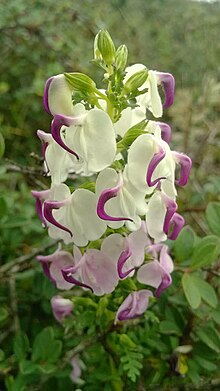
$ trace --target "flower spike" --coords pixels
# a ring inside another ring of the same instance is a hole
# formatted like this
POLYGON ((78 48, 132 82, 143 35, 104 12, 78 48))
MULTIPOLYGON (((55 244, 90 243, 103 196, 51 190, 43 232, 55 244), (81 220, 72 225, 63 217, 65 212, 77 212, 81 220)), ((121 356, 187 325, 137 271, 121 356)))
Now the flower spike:
POLYGON ((44 206, 44 216, 48 222, 60 229, 65 231, 69 233, 72 238, 73 236, 73 235, 71 231, 66 227, 61 224, 54 218, 52 213, 53 209, 58 209, 66 204, 62 201, 60 202, 54 201, 45 201, 44 206))

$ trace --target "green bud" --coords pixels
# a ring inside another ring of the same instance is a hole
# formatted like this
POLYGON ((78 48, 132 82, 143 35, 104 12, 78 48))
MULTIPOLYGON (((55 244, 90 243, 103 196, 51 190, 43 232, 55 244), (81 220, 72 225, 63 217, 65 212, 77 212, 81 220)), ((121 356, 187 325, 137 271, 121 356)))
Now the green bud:
POLYGON ((100 50, 99 52, 98 43, 98 33, 95 37, 94 42, 94 59, 97 60, 102 60, 102 56, 100 50))
POLYGON ((87 94, 94 93, 96 89, 96 85, 94 81, 88 76, 84 74, 76 72, 72 73, 64 73, 64 75, 68 83, 72 86, 75 91, 80 92, 84 94, 87 94))
POLYGON ((123 93, 129 93, 137 89, 142 86, 147 79, 148 75, 148 71, 147 68, 136 73, 129 78, 126 82, 124 86, 123 93))
POLYGON ((97 41, 96 43, 97 47, 96 51, 98 54, 98 50, 100 52, 103 60, 107 65, 111 65, 115 60, 115 47, 110 35, 107 30, 101 30, 97 35, 97 41))
POLYGON ((116 69, 120 69, 120 70, 124 71, 125 68, 127 63, 128 54, 128 50, 126 46, 127 45, 120 45, 116 52, 115 62, 116 64, 116 69))

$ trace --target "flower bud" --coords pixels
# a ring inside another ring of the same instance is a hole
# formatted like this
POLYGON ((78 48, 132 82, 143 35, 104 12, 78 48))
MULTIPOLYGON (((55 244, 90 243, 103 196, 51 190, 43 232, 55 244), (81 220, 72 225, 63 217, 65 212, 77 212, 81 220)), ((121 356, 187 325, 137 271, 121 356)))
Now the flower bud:
MULTIPOLYGON (((104 62, 108 65, 111 65, 115 60, 115 47, 110 35, 107 30, 102 30, 98 33, 97 38, 97 47, 96 52, 99 56, 98 50, 100 52, 104 62)), ((96 44, 96 40, 95 38, 95 42, 96 44)))
POLYGON ((98 33, 95 37, 94 42, 94 59, 97 60, 102 60, 102 56, 99 50, 98 45, 98 33))
POLYGON ((125 93, 129 93, 137 89, 142 86, 147 79, 148 75, 148 70, 146 69, 144 69, 132 75, 126 82, 124 86, 123 92, 125 93))
POLYGON ((128 50, 126 46, 127 45, 120 45, 116 52, 115 63, 116 61, 116 69, 121 69, 123 71, 125 69, 127 62, 128 54, 128 50))
POLYGON ((68 83, 72 86, 75 91, 80 92, 85 94, 89 94, 95 92, 96 86, 95 82, 88 76, 84 74, 76 72, 72 73, 64 73, 64 75, 68 83))

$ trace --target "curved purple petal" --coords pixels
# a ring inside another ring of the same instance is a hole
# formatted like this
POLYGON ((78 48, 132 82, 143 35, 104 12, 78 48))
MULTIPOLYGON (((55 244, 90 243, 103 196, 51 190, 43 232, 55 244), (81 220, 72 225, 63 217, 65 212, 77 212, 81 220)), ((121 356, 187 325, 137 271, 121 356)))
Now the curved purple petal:
POLYGON ((45 201, 44 204, 44 209, 43 213, 46 220, 53 225, 69 233, 71 237, 73 236, 72 232, 69 229, 58 222, 57 222, 52 213, 53 209, 58 209, 66 204, 62 200, 61 202, 53 201, 45 201))
POLYGON ((163 107, 166 108, 170 107, 173 103, 174 99, 175 81, 175 80, 172 74, 169 73, 157 72, 157 76, 159 79, 160 84, 162 84, 164 90, 165 100, 163 107))
POLYGON ((61 271, 64 278, 67 282, 74 284, 78 286, 86 288, 92 291, 93 294, 93 289, 89 286, 81 282, 73 277, 71 273, 71 268, 67 268, 69 269, 62 269, 61 271))
POLYGON ((185 223, 184 217, 177 213, 175 213, 172 218, 170 222, 173 226, 172 232, 171 233, 168 238, 172 240, 175 240, 179 234, 183 227, 185 223))
POLYGON ((179 186, 183 186, 186 185, 192 165, 192 162, 190 158, 186 155, 181 153, 175 152, 173 152, 174 158, 178 165, 179 163, 180 165, 180 177, 176 182, 179 186))
POLYGON ((55 77, 51 77, 46 81, 45 85, 43 99, 43 103, 45 111, 49 114, 52 115, 52 114, 49 107, 48 94, 50 86, 51 83, 54 78, 55 77))
POLYGON ((53 138, 62 148, 68 152, 73 155, 79 160, 79 158, 78 154, 67 146, 63 141, 61 135, 61 127, 64 126, 69 126, 74 123, 75 123, 75 119, 71 117, 60 115, 55 115, 54 118, 51 128, 51 133, 53 138))
POLYGON ((44 191, 31 191, 31 193, 35 199, 36 201, 36 210, 39 217, 43 224, 46 226, 46 222, 43 215, 43 203, 44 201, 50 193, 50 190, 46 190, 44 191))
POLYGON ((97 214, 102 220, 117 221, 122 221, 124 220, 133 222, 134 221, 130 218, 122 217, 115 217, 108 215, 105 211, 105 205, 107 201, 117 196, 117 195, 121 188, 121 183, 120 183, 115 186, 115 187, 103 190, 99 198, 97 206, 97 214))
POLYGON ((154 172, 154 171, 158 165, 162 160, 165 156, 166 153, 165 152, 161 146, 160 149, 158 153, 155 153, 149 164, 146 177, 146 180, 149 187, 155 186, 162 179, 166 179, 166 177, 162 177, 158 178, 153 181, 152 180, 152 176, 154 172))
POLYGON ((163 277, 162 276, 162 280, 158 288, 156 289, 155 294, 156 297, 160 297, 161 293, 167 288, 171 285, 172 281, 172 279, 170 275, 171 274, 165 273, 163 277))
POLYGON ((166 235, 168 235, 169 230, 170 226, 170 222, 173 216, 177 209, 177 205, 175 201, 167 196, 166 196, 163 192, 162 197, 167 209, 164 221, 163 230, 166 235))
POLYGON ((123 251, 119 257, 117 264, 117 268, 118 274, 120 279, 123 279, 128 276, 131 272, 135 270, 135 268, 134 267, 125 272, 122 271, 124 265, 131 255, 132 253, 128 247, 127 249, 123 251))
POLYGON ((171 139, 171 128, 168 124, 161 122, 157 122, 157 123, 159 126, 161 130, 161 138, 166 142, 169 144, 171 139))

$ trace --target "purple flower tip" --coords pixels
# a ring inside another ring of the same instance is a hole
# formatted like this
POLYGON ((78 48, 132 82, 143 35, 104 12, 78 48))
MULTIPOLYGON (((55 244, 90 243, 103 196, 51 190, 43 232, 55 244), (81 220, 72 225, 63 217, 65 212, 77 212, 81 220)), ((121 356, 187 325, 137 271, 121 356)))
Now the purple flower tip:
MULTIPOLYGON (((78 286, 83 287, 87 289, 91 290, 92 294, 93 293, 93 289, 89 286, 85 284, 84 283, 79 281, 72 276, 71 272, 71 268, 67 268, 69 269, 62 269, 61 271, 63 276, 66 281, 70 283, 78 286)), ((75 268, 73 268, 73 271, 75 271, 75 268)))
POLYGON ((158 178, 153 181, 152 182, 152 178, 154 171, 160 162, 162 161, 166 154, 162 147, 160 147, 160 149, 158 153, 155 153, 149 164, 147 171, 146 180, 149 187, 155 186, 157 184, 163 179, 166 179, 166 177, 162 177, 158 178))
POLYGON ((168 235, 169 230, 170 226, 170 223, 173 216, 177 209, 177 205, 175 201, 170 198, 163 193, 162 196, 167 209, 165 217, 164 222, 163 230, 166 235, 168 235))
POLYGON ((49 103, 48 96, 50 85, 54 78, 55 77, 51 77, 46 81, 45 85, 43 99, 43 103, 45 111, 49 114, 52 115, 52 114, 49 107, 49 103))
POLYGON ((135 270, 135 268, 132 268, 125 272, 123 272, 123 267, 127 260, 128 260, 132 253, 128 247, 125 251, 123 251, 119 257, 117 264, 117 268, 119 277, 121 279, 123 279, 128 276, 131 272, 135 270))
POLYGON ((73 155, 79 160, 79 155, 65 144, 62 139, 61 134, 61 127, 64 126, 70 126, 70 124, 74 122, 74 119, 73 118, 61 115, 55 115, 54 118, 51 129, 51 133, 53 138, 62 148, 68 152, 73 155))
POLYGON ((175 80, 172 74, 168 73, 157 72, 157 75, 161 84, 162 84, 164 90, 165 100, 164 105, 163 103, 164 108, 169 108, 173 103, 174 99, 175 81, 175 80))
POLYGON ((169 239, 174 240, 177 238, 185 223, 184 217, 177 213, 175 213, 172 218, 170 222, 173 226, 173 228, 171 234, 169 235, 169 239))
POLYGON ((176 182, 179 186, 183 186, 187 183, 190 172, 192 166, 192 162, 190 158, 187 155, 175 152, 174 153, 174 158, 179 165, 180 163, 180 177, 176 182))
POLYGON ((155 294, 156 297, 159 298, 162 292, 170 286, 172 282, 172 279, 170 275, 171 274, 165 273, 163 277, 162 276, 162 280, 158 288, 156 289, 155 294))
POLYGON ((102 192, 99 198, 97 206, 97 214, 102 220, 117 221, 122 221, 124 220, 133 222, 134 221, 130 218, 122 217, 113 217, 109 215, 105 212, 105 205, 107 201, 117 196, 118 192, 119 192, 121 187, 121 183, 119 183, 119 184, 112 188, 106 189, 103 191, 102 192))
POLYGON ((44 204, 44 216, 47 221, 58 228, 59 228, 69 233, 71 237, 73 236, 72 232, 66 227, 57 222, 52 213, 53 209, 58 209, 63 206, 64 206, 64 204, 63 202, 49 201, 45 201, 44 204))
POLYGON ((166 142, 169 144, 171 140, 171 128, 168 124, 160 122, 157 122, 157 123, 159 126, 161 130, 161 138, 166 142))

